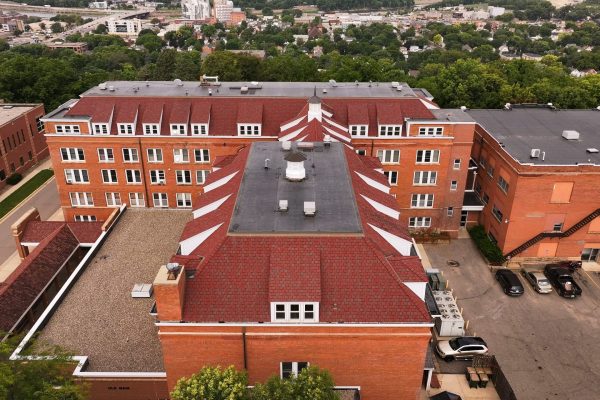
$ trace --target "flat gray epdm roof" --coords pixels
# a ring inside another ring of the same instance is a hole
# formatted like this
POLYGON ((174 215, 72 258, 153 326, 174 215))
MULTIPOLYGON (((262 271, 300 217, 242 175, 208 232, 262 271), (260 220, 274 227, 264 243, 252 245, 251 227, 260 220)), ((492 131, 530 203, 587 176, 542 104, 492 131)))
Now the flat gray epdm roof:
MULTIPOLYGON (((283 159, 290 151, 283 151, 281 142, 257 142, 252 144, 229 229, 230 233, 238 234, 245 233, 361 233, 362 229, 342 143, 334 143, 328 148, 321 143, 315 143, 315 149, 311 151, 301 151, 307 159, 304 163, 307 178, 300 182, 290 182, 285 177, 287 162, 283 159), (304 215, 304 201, 316 201, 316 215, 311 217, 304 215), (277 211, 279 200, 288 200, 288 212, 277 211), (264 169, 265 159, 269 159, 269 169, 264 169)), ((292 151, 297 151, 297 144, 293 143, 292 151)))
POLYGON ((560 165, 593 164, 600 165, 600 153, 588 153, 587 148, 593 148, 600 149, 600 111, 594 110, 553 110, 549 108, 514 108, 510 110, 469 110, 468 114, 498 141, 502 144, 507 152, 521 163, 525 164, 529 163, 537 165, 560 165), (579 140, 569 140, 562 138, 563 130, 574 130, 579 132, 580 136, 579 140), (539 149, 544 153, 544 158, 530 158, 531 149, 539 149))

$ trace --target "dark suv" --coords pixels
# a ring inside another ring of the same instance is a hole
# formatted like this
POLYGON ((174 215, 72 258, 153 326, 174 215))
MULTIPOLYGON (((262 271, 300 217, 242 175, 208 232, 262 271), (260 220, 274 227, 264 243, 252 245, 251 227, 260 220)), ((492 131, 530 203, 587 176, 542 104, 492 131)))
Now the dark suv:
POLYGON ((513 296, 519 296, 524 293, 524 289, 521 283, 516 274, 509 270, 504 269, 500 269, 495 273, 496 280, 500 283, 506 295, 513 296))

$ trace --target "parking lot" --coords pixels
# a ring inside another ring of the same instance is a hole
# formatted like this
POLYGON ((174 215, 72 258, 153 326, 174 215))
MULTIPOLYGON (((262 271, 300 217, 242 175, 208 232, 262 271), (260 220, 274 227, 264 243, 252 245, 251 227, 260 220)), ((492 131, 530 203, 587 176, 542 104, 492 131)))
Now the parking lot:
POLYGON ((582 297, 571 300, 559 297, 555 292, 543 295, 536 293, 523 276, 518 276, 525 289, 524 296, 510 297, 504 294, 489 268, 470 239, 459 239, 446 244, 424 246, 432 266, 443 271, 463 313, 464 319, 470 321, 469 331, 485 339, 492 354, 495 354, 518 399, 534 400, 539 399, 600 399, 600 278, 597 274, 580 270, 573 275, 583 290, 582 297), (447 265, 447 260, 457 260, 461 266, 453 267, 447 265))

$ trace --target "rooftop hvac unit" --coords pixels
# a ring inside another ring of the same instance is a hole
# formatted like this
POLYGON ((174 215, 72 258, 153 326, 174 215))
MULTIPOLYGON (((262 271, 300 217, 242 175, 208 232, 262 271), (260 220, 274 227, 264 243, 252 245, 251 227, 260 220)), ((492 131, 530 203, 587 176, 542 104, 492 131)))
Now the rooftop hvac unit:
POLYGON ((562 137, 568 140, 579 140, 579 138, 580 136, 578 131, 572 130, 563 130, 562 135, 562 137))
POLYGON ((304 215, 307 216, 315 216, 316 212, 316 203, 312 201, 308 201, 310 202, 304 202, 304 215))
POLYGON ((278 208, 278 212, 279 211, 283 212, 288 211, 288 200, 279 200, 278 208))
POLYGON ((530 158, 539 158, 541 151, 540 149, 531 149, 530 154, 530 158))
POLYGON ((108 89, 110 92, 114 92, 115 91, 115 87, 111 85, 108 87, 108 89))
POLYGON ((460 336, 464 335, 464 320, 461 315, 460 310, 457 305, 451 291, 445 290, 432 291, 432 293, 435 301, 440 311, 441 317, 436 317, 434 323, 434 324, 439 336, 460 336))
POLYGON ((392 88, 398 88, 400 85, 400 83, 396 81, 393 81, 392 84, 392 88))
POLYGON ((150 298, 153 290, 152 287, 152 284, 135 284, 131 292, 131 297, 134 298, 150 298))
POLYGON ((585 150, 589 153, 599 153, 599 150, 596 148, 589 148, 585 150))
POLYGON ((106 83, 101 83, 98 85, 100 90, 106 90, 107 88, 107 87, 106 83))
POLYGON ((292 143, 290 142, 292 141, 283 141, 282 144, 282 148, 284 151, 288 151, 291 150, 292 143))
POLYGON ((183 86, 183 83, 181 79, 174 79, 174 83, 178 86, 183 86))
POLYGON ((241 90, 241 93, 248 93, 249 89, 247 86, 242 86, 240 90, 241 90))

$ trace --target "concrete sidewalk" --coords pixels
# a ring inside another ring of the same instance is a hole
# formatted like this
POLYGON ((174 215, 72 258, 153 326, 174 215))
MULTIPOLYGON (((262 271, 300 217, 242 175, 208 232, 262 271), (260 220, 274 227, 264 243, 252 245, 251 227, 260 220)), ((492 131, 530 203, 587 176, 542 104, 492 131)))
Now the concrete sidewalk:
POLYGON ((51 159, 47 158, 39 163, 35 166, 27 171, 23 174, 23 178, 20 182, 15 185, 9 185, 4 188, 0 191, 0 201, 4 200, 7 197, 14 192, 23 185, 30 179, 34 176, 41 171, 45 169, 52 169, 51 159))

